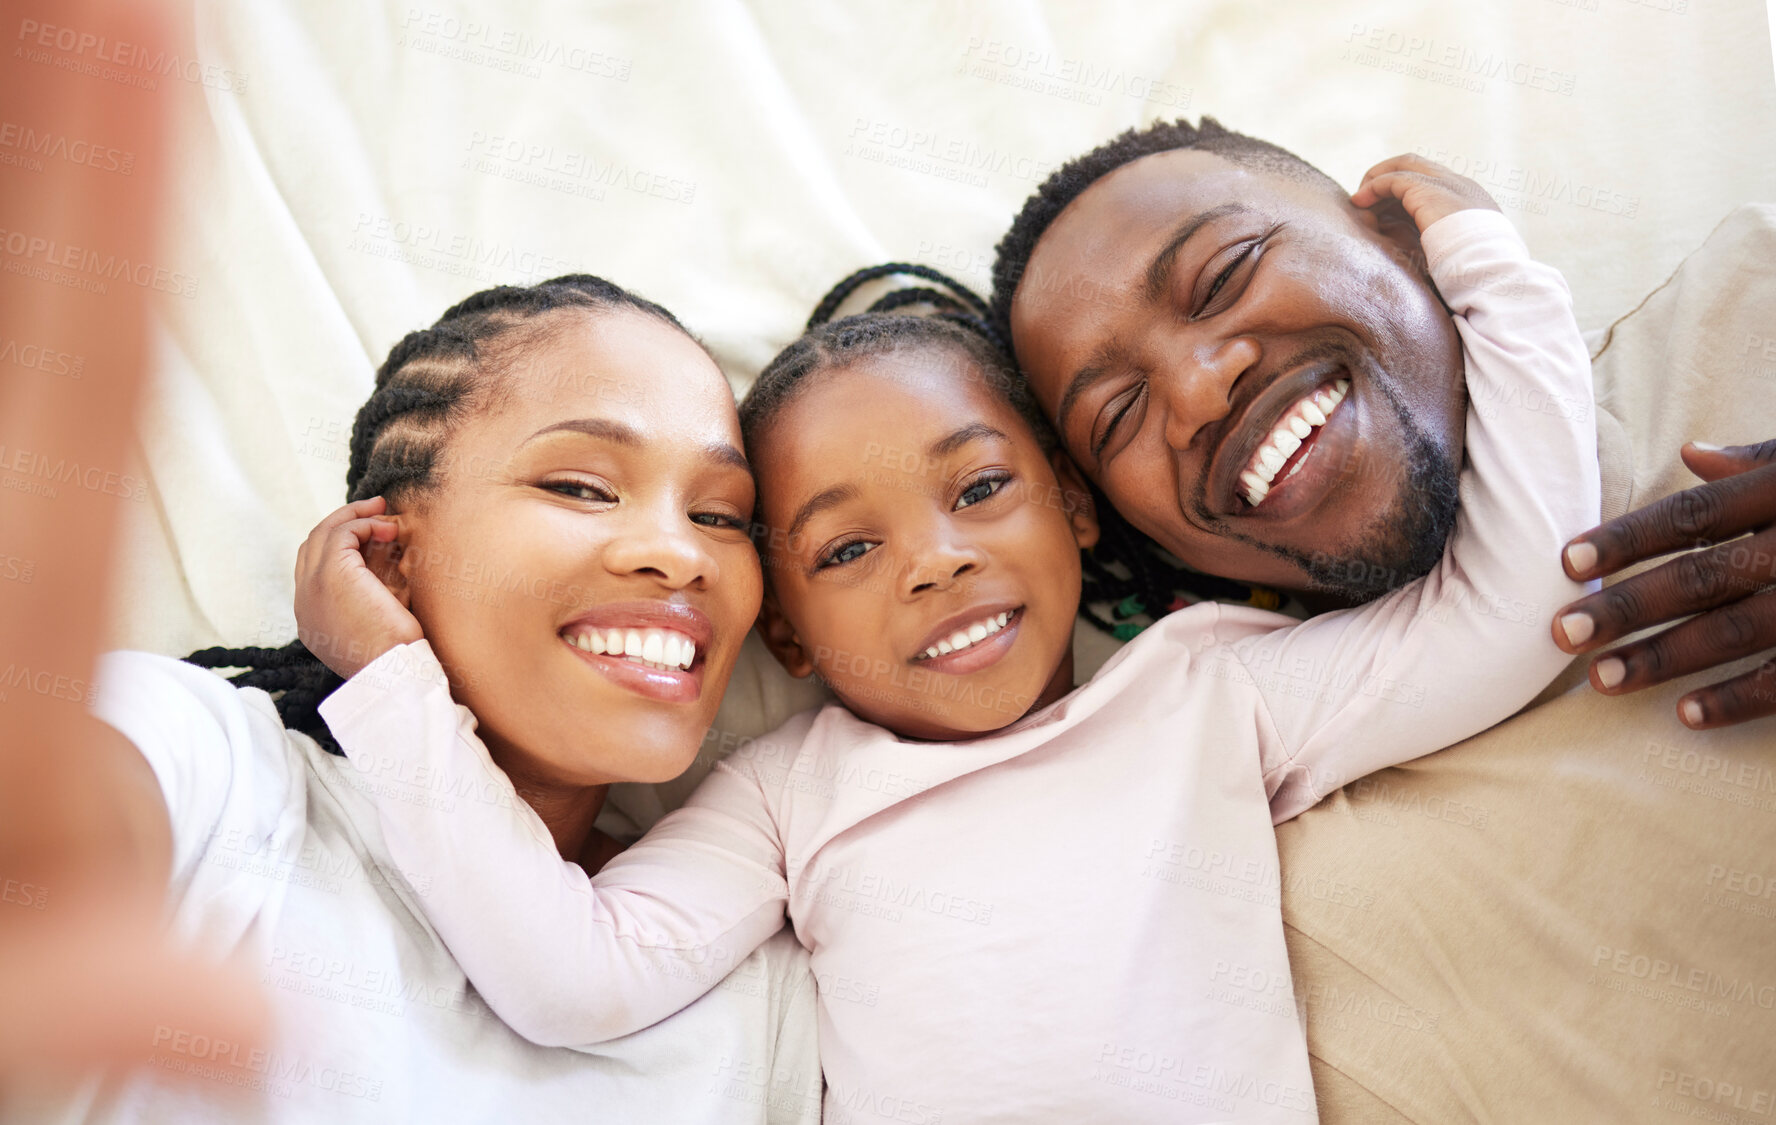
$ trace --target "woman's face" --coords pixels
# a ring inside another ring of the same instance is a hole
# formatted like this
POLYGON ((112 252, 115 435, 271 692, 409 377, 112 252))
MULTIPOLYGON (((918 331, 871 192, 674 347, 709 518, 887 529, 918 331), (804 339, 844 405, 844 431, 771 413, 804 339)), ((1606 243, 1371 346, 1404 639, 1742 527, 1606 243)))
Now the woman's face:
POLYGON ((731 393, 719 369, 690 338, 652 315, 624 310, 557 310, 516 331, 543 330, 509 344, 484 408, 458 423, 445 442, 437 487, 416 497, 398 517, 400 552, 389 581, 407 600, 450 678, 455 698, 476 714, 480 734, 502 767, 542 782, 571 786, 670 779, 689 765, 708 729, 761 597, 761 567, 746 531, 755 499, 731 393))

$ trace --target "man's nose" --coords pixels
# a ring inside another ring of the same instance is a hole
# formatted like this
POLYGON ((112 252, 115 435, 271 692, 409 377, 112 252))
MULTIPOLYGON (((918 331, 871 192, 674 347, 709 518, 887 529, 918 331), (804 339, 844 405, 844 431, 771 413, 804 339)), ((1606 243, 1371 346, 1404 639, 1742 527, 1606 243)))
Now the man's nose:
POLYGON ((1257 340, 1250 336, 1244 335, 1208 341, 1194 341, 1150 376, 1153 396, 1161 400, 1166 411, 1165 440, 1173 450, 1182 451, 1189 447, 1202 428, 1224 418, 1233 407, 1235 385, 1260 359, 1262 352, 1257 340))

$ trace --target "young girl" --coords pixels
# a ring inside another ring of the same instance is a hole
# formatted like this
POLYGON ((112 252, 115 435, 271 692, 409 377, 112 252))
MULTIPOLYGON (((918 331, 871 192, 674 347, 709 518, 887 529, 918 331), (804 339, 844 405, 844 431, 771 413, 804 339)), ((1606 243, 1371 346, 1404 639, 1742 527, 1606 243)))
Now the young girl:
MULTIPOLYGON (((816 969, 828 1121, 1309 1121, 1316 1111, 1283 941, 1273 826, 1362 774, 1444 747, 1504 717, 1540 690, 1566 661, 1535 621, 1486 611, 1508 589, 1514 605, 1554 606, 1579 592, 1555 562, 1561 544, 1596 521, 1600 494, 1589 413, 1490 409, 1495 402, 1585 400, 1589 368, 1559 275, 1532 262, 1502 216, 1446 190, 1417 211, 1432 276, 1461 326, 1472 398, 1464 504, 1445 557, 1435 571, 1371 604, 1301 622, 1252 608, 1202 603, 1162 618, 1075 691, 1069 641, 1080 592, 1079 552, 1097 533, 1083 486, 970 314, 922 318, 871 314, 817 326, 766 367, 741 410, 758 478, 768 588, 759 628, 778 659, 797 676, 818 671, 842 702, 801 716, 724 760, 683 807, 591 878, 557 857, 536 817, 486 804, 446 813, 378 794, 389 845, 405 866, 453 874, 424 907, 491 1007, 539 1043, 590 1044, 648 1025, 699 994, 789 916, 816 969)), ((471 715, 456 706, 442 677, 410 674, 424 641, 386 653, 322 707, 348 755, 388 756, 450 778, 496 778, 471 715)), ((563 635, 592 664, 646 661, 635 633, 588 628, 563 635)), ((1279 425, 1298 435, 1336 417, 1349 385, 1333 371, 1279 425)))
MULTIPOLYGON (((546 825, 554 853, 593 864, 611 848, 590 829, 610 781, 666 779, 683 771, 701 744, 760 600, 760 568, 747 534, 755 495, 729 386, 707 353, 666 310, 597 278, 579 275, 477 293, 393 347, 353 428, 347 505, 303 545, 301 564, 325 578, 342 550, 358 564, 339 584, 307 583, 303 596, 353 605, 370 585, 388 613, 357 616, 357 640, 383 647, 425 633, 431 670, 447 669, 503 771, 498 787, 419 788, 435 810, 487 803, 546 825), (697 640, 672 695, 589 666, 561 644, 560 633, 595 623, 650 629, 665 620, 697 640), (360 547, 383 534, 385 504, 401 532, 365 571, 360 547)), ((339 682, 315 656, 350 666, 351 640, 302 631, 308 647, 204 650, 186 663, 148 653, 110 653, 101 663, 96 711, 114 733, 142 823, 159 826, 138 852, 171 856, 153 876, 179 938, 246 962, 275 1005, 277 1036, 257 1050, 165 1025, 154 1032, 155 1066, 197 1080, 193 1089, 162 1090, 151 1074, 83 1092, 65 1116, 85 1120, 358 1122, 569 1119, 590 1107, 623 1120, 799 1122, 817 1119, 819 1082, 806 954, 785 937, 767 942, 727 985, 667 1023, 585 1055, 538 1049, 491 1016, 420 906, 455 876, 434 864, 412 875, 386 850, 374 802, 414 776, 339 756, 314 707, 339 682), (708 1078, 736 1058, 776 1079, 779 1098, 739 1100, 708 1078), (248 668, 234 686, 199 666, 248 668)))

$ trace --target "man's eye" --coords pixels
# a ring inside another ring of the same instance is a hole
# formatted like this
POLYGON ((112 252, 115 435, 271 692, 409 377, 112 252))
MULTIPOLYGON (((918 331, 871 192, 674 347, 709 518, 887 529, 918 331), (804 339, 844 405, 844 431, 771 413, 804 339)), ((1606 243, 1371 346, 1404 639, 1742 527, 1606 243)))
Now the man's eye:
POLYGON ((979 479, 969 485, 958 498, 954 511, 982 502, 998 492, 1009 480, 1009 474, 998 474, 979 479))
POLYGON ((1191 315, 1193 319, 1198 318, 1220 310, 1210 308, 1213 301, 1234 280, 1237 273, 1245 266, 1255 261, 1256 252, 1265 240, 1260 238, 1245 243, 1239 253, 1224 267, 1215 276, 1198 304, 1197 311, 1191 315))
POLYGON ((1146 385, 1144 380, 1138 386, 1116 399, 1111 400, 1105 409, 1115 411, 1092 443, 1092 452, 1094 457, 1098 456, 1109 443, 1121 423, 1139 403, 1146 385))

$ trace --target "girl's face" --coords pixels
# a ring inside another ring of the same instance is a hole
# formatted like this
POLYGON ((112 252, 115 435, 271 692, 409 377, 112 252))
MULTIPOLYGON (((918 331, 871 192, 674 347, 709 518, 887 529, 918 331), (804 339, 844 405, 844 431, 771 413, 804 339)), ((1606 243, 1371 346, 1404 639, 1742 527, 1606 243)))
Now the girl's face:
POLYGON ((875 356, 820 374, 773 419, 755 454, 763 498, 764 552, 772 582, 760 628, 776 656, 796 676, 817 670, 853 713, 910 738, 955 739, 999 729, 1072 688, 1071 637, 1080 595, 1079 550, 1097 538, 1082 484, 1062 454, 1053 465, 1016 411, 991 388, 975 365, 947 349, 922 347, 875 356))
POLYGON ((477 715, 480 735, 506 771, 568 786, 669 779, 684 771, 701 745, 760 601, 762 573, 747 531, 755 497, 731 393, 719 369, 689 337, 654 317, 632 310, 550 312, 535 341, 516 345, 484 409, 462 421, 446 440, 439 485, 399 515, 399 557, 384 568, 385 580, 407 601, 451 679, 455 697, 477 715))

